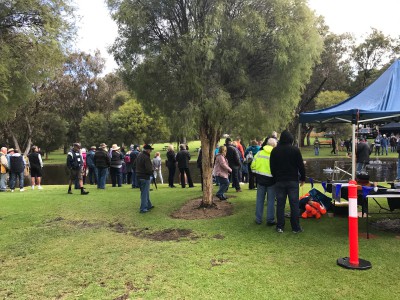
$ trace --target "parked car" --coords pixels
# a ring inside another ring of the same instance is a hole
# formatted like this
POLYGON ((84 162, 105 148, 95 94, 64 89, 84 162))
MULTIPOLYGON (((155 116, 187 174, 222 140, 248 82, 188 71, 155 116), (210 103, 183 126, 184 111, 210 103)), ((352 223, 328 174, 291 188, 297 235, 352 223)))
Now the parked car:
POLYGON ((325 132, 324 135, 325 138, 331 138, 335 135, 335 131, 327 131, 329 132, 325 132))

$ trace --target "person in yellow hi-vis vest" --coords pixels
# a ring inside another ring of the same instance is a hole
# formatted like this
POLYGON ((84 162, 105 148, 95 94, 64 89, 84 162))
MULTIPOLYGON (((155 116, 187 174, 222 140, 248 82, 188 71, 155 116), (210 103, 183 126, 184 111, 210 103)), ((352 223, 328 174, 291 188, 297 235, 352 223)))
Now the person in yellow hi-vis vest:
POLYGON ((276 225, 275 218, 274 207, 275 209, 275 191, 274 186, 275 182, 271 172, 270 165, 270 155, 273 148, 276 147, 277 143, 276 139, 272 138, 269 138, 266 143, 259 152, 255 155, 251 164, 251 168, 252 172, 256 174, 257 180, 257 191, 255 219, 256 224, 261 224, 262 222, 264 207, 265 198, 267 193, 267 215, 266 222, 267 226, 271 226, 276 225))

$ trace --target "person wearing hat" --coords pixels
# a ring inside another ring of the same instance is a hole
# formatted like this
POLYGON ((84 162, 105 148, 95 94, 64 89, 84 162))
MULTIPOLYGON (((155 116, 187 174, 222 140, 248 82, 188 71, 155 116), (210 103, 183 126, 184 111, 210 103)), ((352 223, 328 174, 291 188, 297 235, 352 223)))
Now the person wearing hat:
POLYGON ((94 163, 96 167, 97 171, 97 188, 101 189, 105 189, 107 174, 108 176, 108 168, 110 167, 111 161, 107 151, 107 146, 105 143, 101 143, 98 150, 95 152, 94 157, 94 163))
POLYGON ((94 162, 94 157, 96 150, 96 146, 91 146, 90 149, 87 154, 86 161, 87 166, 88 170, 88 176, 90 185, 97 184, 97 169, 94 162))
POLYGON ((120 147, 116 145, 118 144, 113 144, 111 148, 111 153, 110 172, 112 184, 112 187, 116 187, 117 184, 119 188, 122 186, 122 168, 123 156, 121 152, 120 151, 120 147))
POLYGON ((145 144, 143 147, 143 151, 139 154, 133 164, 134 170, 135 168, 137 178, 141 193, 141 198, 140 213, 147 213, 150 209, 154 208, 150 200, 150 179, 153 174, 153 168, 150 156, 151 151, 155 149, 150 146, 152 145, 145 144))
POLYGON ((248 166, 249 180, 248 178, 249 184, 249 189, 252 190, 256 188, 256 176, 251 168, 251 164, 253 159, 258 152, 259 152, 261 148, 258 144, 256 140, 252 140, 249 147, 245 150, 245 155, 248 166))
POLYGON ((67 159, 67 167, 70 171, 70 176, 69 183, 68 194, 72 194, 71 186, 75 180, 79 180, 79 186, 81 190, 81 195, 85 195, 89 194, 89 192, 84 190, 83 185, 82 169, 84 165, 83 159, 80 151, 81 147, 80 143, 74 143, 72 149, 68 152, 67 159))
POLYGON ((1 147, 0 152, 0 192, 5 192, 6 190, 6 184, 7 174, 9 166, 7 158, 7 148, 5 147, 1 147))

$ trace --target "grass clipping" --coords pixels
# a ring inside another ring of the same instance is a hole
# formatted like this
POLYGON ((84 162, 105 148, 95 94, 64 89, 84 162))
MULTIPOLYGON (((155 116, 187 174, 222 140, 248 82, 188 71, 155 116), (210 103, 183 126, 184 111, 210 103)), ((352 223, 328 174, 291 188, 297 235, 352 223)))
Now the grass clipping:
POLYGON ((171 215, 171 217, 178 219, 194 220, 199 219, 210 219, 228 216, 233 214, 233 206, 230 202, 226 201, 222 201, 215 197, 213 199, 214 205, 208 208, 202 207, 202 198, 193 199, 186 203, 178 210, 174 211, 171 215))

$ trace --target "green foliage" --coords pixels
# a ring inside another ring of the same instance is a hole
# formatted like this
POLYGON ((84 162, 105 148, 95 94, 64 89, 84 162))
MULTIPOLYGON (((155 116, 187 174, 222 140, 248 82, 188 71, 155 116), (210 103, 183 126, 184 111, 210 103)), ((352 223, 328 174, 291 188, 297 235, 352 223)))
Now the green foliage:
MULTIPOLYGON (((314 15, 307 7, 305 1, 268 1, 264 0, 253 6, 253 1, 243 1, 239 3, 226 1, 214 1, 206 2, 201 5, 195 1, 187 1, 179 5, 174 1, 150 1, 145 4, 141 1, 108 1, 116 20, 120 25, 120 35, 113 47, 114 55, 123 68, 124 77, 129 87, 136 91, 139 99, 146 106, 150 103, 155 104, 168 115, 192 108, 192 117, 196 117, 196 111, 200 111, 194 129, 209 123, 206 101, 216 89, 228 94, 232 114, 244 100, 251 98, 260 103, 256 106, 272 116, 267 120, 259 120, 282 127, 292 116, 293 108, 299 99, 300 91, 311 74, 311 68, 320 53, 322 44, 315 27, 314 15)), ((229 122, 221 118, 228 112, 216 105, 211 109, 222 117, 212 120, 213 126, 218 128, 228 126, 229 122)))
MULTIPOLYGON (((316 108, 321 109, 335 105, 347 99, 349 96, 348 94, 342 91, 325 91, 320 93, 316 100, 316 108)), ((331 131, 335 131, 337 137, 344 137, 346 138, 351 135, 351 127, 347 124, 330 124, 327 126, 322 127, 324 128, 318 128, 322 131, 330 130, 331 131)))
POLYGON ((108 142, 109 134, 108 121, 102 113, 98 112, 90 112, 85 116, 84 116, 80 125, 81 133, 81 140, 82 144, 88 148, 94 145, 99 147, 100 143, 108 142))
POLYGON ((73 27, 70 22, 73 18, 73 10, 70 0, 52 0, 48 1, 30 0, 20 0, 14 1, 6 0, 1 2, 0 7, 0 101, 2 108, 0 115, 1 120, 13 118, 17 109, 32 98, 33 93, 32 86, 49 76, 54 68, 61 63, 63 58, 62 47, 67 42, 71 35, 73 27))
POLYGON ((352 47, 352 56, 353 60, 356 65, 356 79, 353 86, 354 92, 358 91, 368 85, 379 76, 379 70, 386 64, 400 55, 400 38, 393 38, 374 28, 372 28, 372 32, 366 37, 364 41, 359 44, 352 47))
POLYGON ((149 127, 150 119, 144 112, 141 106, 138 102, 133 99, 130 99, 116 111, 112 113, 110 120, 110 127, 111 135, 113 142, 118 143, 124 143, 130 144, 137 141, 143 141, 146 135, 146 131, 151 129, 149 127))
POLYGON ((317 109, 321 109, 332 106, 341 102, 347 99, 349 96, 346 92, 340 91, 325 91, 320 93, 318 97, 316 99, 316 107, 317 109))
POLYGON ((36 116, 35 121, 36 126, 33 134, 33 138, 32 143, 40 147, 46 154, 52 151, 59 149, 60 145, 64 143, 65 139, 65 135, 67 130, 67 125, 65 121, 59 116, 53 113, 43 112, 36 116))

